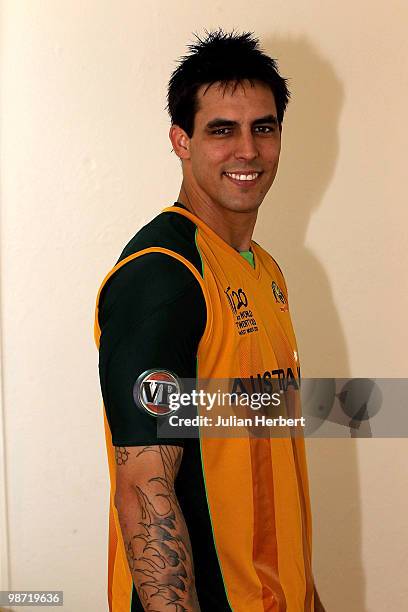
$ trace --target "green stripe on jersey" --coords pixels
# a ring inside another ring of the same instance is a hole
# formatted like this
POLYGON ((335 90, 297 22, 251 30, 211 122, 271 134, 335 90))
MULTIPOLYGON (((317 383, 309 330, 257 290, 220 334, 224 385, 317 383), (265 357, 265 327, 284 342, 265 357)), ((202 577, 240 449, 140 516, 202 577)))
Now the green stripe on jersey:
POLYGON ((252 251, 250 250, 246 251, 240 251, 240 255, 245 259, 248 261, 252 268, 254 268, 254 256, 252 251))

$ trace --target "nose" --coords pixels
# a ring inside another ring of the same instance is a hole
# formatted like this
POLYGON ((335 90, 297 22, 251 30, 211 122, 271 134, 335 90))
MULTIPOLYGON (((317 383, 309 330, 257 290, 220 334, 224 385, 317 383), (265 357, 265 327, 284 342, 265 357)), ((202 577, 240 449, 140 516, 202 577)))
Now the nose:
POLYGON ((256 144, 254 136, 251 132, 242 132, 239 137, 235 151, 235 155, 236 159, 242 159, 240 160, 250 161, 258 157, 259 153, 256 144))

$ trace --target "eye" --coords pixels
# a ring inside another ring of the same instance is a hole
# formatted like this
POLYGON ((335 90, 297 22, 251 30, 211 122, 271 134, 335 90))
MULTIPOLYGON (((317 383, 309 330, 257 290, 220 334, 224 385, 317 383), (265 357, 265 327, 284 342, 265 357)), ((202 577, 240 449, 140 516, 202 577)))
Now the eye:
POLYGON ((218 128, 216 129, 211 131, 211 134, 216 135, 222 136, 231 133, 231 128, 218 128))
POLYGON ((268 126, 264 125, 266 126, 256 126, 253 130, 257 133, 263 134, 267 134, 275 132, 275 126, 268 126))

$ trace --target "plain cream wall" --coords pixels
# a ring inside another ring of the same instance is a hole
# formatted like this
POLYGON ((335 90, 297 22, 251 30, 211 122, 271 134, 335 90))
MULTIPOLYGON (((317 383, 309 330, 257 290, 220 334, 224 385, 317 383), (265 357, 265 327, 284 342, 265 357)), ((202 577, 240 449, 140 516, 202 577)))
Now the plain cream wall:
MULTIPOLYGON (((346 2, 309 0, 194 2, 148 2, 93 0, 3 1, 2 21, 1 96, 1 308, 6 487, 8 507, 8 565, 0 548, 2 575, 13 589, 65 589, 66 612, 105 611, 108 484, 96 356, 92 335, 94 301, 98 285, 134 231, 177 197, 181 171, 167 139, 169 123, 164 109, 166 81, 194 31, 218 27, 254 30, 269 53, 277 58, 293 92, 283 131, 283 149, 278 179, 263 205, 255 238, 273 253, 286 272, 305 376, 351 376, 406 377, 407 254, 403 233, 408 220, 406 204, 406 123, 408 43, 406 33, 408 6, 404 0, 346 2)), ((317 583, 328 612, 398 612, 406 609, 407 532, 406 525, 407 481, 406 440, 312 440, 307 440, 314 518, 314 564, 317 583)))

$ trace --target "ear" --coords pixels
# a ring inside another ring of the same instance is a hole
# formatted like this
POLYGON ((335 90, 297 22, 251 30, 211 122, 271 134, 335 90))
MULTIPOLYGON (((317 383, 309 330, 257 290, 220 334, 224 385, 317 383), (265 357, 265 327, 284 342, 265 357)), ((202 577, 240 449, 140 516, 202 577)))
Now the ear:
POLYGON ((169 134, 173 149, 176 154, 181 160, 190 159, 190 139, 184 130, 179 126, 175 124, 171 126, 169 134))

